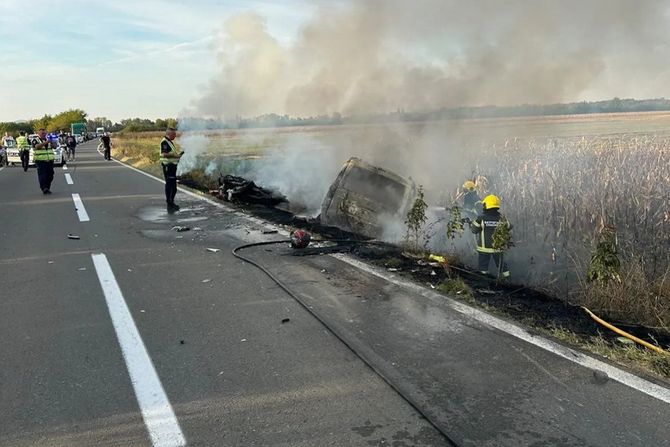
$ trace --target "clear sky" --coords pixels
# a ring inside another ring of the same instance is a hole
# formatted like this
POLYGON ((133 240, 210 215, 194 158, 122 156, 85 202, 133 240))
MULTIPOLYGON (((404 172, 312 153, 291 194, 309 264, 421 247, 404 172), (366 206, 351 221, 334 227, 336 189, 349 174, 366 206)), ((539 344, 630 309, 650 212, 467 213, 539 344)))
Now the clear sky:
POLYGON ((252 9, 267 18, 268 30, 279 40, 290 41, 312 11, 309 0, 192 0, 186 1, 164 0, 116 0, 106 1, 74 0, 0 0, 0 57, 3 65, 0 74, 0 122, 35 118, 46 113, 53 114, 72 108, 83 108, 91 117, 104 116, 114 120, 131 117, 174 117, 195 96, 200 86, 213 76, 216 66, 211 42, 229 16, 252 9))

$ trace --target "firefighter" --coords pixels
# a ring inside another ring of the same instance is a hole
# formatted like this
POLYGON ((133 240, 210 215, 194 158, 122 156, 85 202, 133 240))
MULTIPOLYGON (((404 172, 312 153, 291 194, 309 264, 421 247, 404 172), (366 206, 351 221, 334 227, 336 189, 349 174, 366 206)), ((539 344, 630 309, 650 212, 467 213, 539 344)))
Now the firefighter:
POLYGON ((162 166, 165 180, 165 193, 167 205, 167 211, 170 213, 177 211, 181 208, 173 202, 176 195, 177 189, 176 175, 178 163, 184 152, 178 152, 174 142, 176 135, 176 130, 172 128, 168 128, 165 135, 160 145, 160 162, 162 166))
POLYGON ((476 234, 476 250, 478 254, 478 269, 483 274, 489 274, 489 265, 492 258, 498 271, 503 278, 509 278, 510 274, 509 270, 503 258, 501 250, 493 248, 493 234, 497 227, 502 224, 508 225, 509 229, 511 229, 509 222, 499 213, 500 201, 498 197, 494 195, 488 195, 482 200, 483 208, 483 212, 475 220, 471 222, 471 231, 476 234), (502 261, 502 269, 500 264, 502 261))
POLYGON ((19 152, 19 154, 24 172, 27 172, 29 164, 30 148, 30 143, 27 138, 25 131, 19 131, 19 137, 17 137, 17 145, 19 152))
POLYGON ((481 209, 481 200, 475 188, 475 183, 470 180, 464 182, 463 187, 463 213, 465 217, 471 220, 476 219, 479 214, 479 210, 481 209))
POLYGON ((54 177, 54 163, 55 155, 52 149, 52 143, 47 139, 47 135, 45 129, 39 129, 37 138, 32 141, 33 151, 33 156, 37 169, 39 184, 43 194, 51 194, 50 188, 54 177))

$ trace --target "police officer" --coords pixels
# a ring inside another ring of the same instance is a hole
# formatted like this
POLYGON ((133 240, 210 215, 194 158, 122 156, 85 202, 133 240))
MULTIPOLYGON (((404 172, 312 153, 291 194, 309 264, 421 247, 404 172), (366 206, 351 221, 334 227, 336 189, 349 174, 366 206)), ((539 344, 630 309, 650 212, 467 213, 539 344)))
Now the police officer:
POLYGON ((17 145, 19 152, 19 154, 24 172, 27 172, 29 166, 30 144, 26 136, 25 131, 20 131, 17 140, 17 145))
POLYGON ((51 194, 50 188, 54 177, 54 162, 55 156, 52 147, 52 142, 47 139, 47 135, 45 129, 39 129, 37 136, 32 142, 33 152, 33 156, 37 169, 39 184, 43 194, 51 194))
POLYGON ((472 232, 476 234, 476 238, 478 257, 478 269, 483 274, 489 274, 489 265, 492 258, 498 270, 503 278, 509 278, 510 274, 508 267, 502 258, 502 250, 493 248, 493 233, 499 225, 507 225, 511 230, 511 224, 499 213, 500 201, 498 197, 494 195, 488 195, 482 200, 483 206, 483 213, 470 223, 472 232), (501 260, 503 265, 500 266, 501 260))
POLYGON ((168 128, 165 135, 160 145, 160 162, 162 166, 165 182, 165 192, 167 207, 167 211, 170 213, 177 211, 181 208, 173 202, 176 195, 177 189, 176 175, 178 163, 184 152, 178 152, 174 142, 176 135, 176 130, 173 128, 168 128))

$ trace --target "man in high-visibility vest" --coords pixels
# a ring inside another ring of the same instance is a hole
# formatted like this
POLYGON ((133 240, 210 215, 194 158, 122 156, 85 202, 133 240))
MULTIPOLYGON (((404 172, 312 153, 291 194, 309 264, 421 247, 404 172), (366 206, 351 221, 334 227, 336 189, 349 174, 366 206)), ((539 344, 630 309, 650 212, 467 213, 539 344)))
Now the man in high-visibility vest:
POLYGON ((24 172, 28 170, 29 165, 29 161, 30 149, 31 145, 26 136, 25 131, 20 131, 19 136, 16 141, 17 141, 17 145, 19 152, 19 154, 24 172))
POLYGON ((160 145, 160 162, 162 166, 165 182, 165 193, 167 205, 167 211, 170 213, 177 211, 181 208, 173 202, 177 191, 177 184, 176 180, 177 167, 180 159, 184 153, 178 152, 174 140, 176 137, 176 130, 172 128, 168 128, 165 135, 160 145))
POLYGON ((47 135, 45 129, 39 129, 37 138, 32 141, 33 153, 33 158, 37 167, 38 179, 40 188, 44 194, 51 194, 50 188, 54 177, 54 162, 55 156, 52 147, 52 143, 47 139, 47 135))

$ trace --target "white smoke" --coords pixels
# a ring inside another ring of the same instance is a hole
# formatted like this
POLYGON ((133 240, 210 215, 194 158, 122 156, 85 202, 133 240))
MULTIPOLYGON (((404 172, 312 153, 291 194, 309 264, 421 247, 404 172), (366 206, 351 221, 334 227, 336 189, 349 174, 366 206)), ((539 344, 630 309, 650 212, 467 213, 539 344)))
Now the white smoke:
POLYGON ((209 138, 202 134, 183 134, 178 138, 177 142, 179 146, 184 153, 178 165, 178 175, 184 174, 201 167, 200 157, 208 152, 209 142, 209 138))
POLYGON ((321 205, 330 185, 344 161, 339 157, 334 149, 315 139, 305 135, 293 135, 280 147, 274 148, 268 151, 268 156, 259 162, 257 168, 250 173, 250 177, 260 185, 279 191, 287 197, 289 201, 304 206, 306 215, 315 216, 319 214, 321 205))

